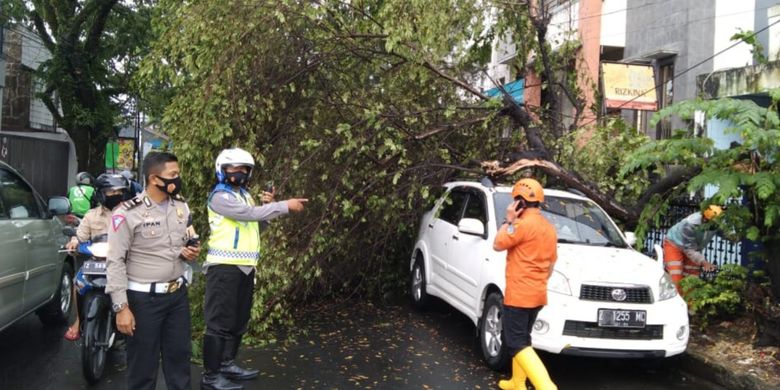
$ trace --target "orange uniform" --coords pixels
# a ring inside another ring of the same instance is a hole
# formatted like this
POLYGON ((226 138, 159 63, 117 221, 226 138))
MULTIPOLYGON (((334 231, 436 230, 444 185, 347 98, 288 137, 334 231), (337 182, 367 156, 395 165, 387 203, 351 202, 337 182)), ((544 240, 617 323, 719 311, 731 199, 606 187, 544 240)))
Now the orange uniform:
POLYGON ((507 250, 506 273, 506 283, 504 305, 522 308, 533 308, 546 305, 547 301, 547 282, 557 257, 557 236, 554 226, 545 219, 538 208, 528 208, 507 229, 499 231, 495 241, 495 249, 500 250, 507 250))

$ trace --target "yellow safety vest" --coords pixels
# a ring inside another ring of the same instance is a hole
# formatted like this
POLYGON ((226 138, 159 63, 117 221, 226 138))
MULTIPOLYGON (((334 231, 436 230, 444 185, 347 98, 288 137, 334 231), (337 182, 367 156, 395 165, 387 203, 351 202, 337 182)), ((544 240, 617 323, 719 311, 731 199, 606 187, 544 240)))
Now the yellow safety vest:
MULTIPOLYGON (((237 221, 214 212, 209 205, 208 215, 211 233, 208 242, 208 250, 206 258, 207 263, 236 265, 257 266, 260 254, 259 221, 237 221)), ((251 195, 235 193, 228 185, 220 184, 214 190, 210 196, 222 191, 231 193, 243 202, 251 206, 255 205, 251 195)))

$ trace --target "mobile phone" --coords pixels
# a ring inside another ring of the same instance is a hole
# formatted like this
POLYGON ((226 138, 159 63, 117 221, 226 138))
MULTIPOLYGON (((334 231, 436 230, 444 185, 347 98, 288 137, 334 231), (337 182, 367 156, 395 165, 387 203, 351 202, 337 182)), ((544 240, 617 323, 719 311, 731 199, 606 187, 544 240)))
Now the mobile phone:
POLYGON ((519 212, 523 207, 521 206, 523 206, 523 202, 519 201, 518 202, 516 206, 515 211, 519 212))
POLYGON ((200 243, 199 236, 196 235, 187 240, 185 246, 190 247, 197 247, 200 243))
POLYGON ((265 192, 272 193, 273 193, 274 187, 274 181, 272 180, 270 180, 266 182, 265 187, 265 192))

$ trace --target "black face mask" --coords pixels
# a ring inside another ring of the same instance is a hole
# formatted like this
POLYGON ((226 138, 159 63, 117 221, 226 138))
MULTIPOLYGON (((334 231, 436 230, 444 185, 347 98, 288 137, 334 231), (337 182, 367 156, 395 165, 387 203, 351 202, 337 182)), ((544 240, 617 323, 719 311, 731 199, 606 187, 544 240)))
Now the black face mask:
POLYGON ((243 172, 235 172, 231 173, 225 172, 225 179, 226 183, 232 185, 242 187, 246 185, 248 181, 249 175, 243 172))
POLYGON ((182 187, 181 178, 177 177, 172 179, 168 179, 158 176, 157 176, 164 184, 163 186, 155 185, 157 188, 166 193, 170 196, 175 196, 181 192, 182 187))
POLYGON ((116 195, 106 195, 104 198, 103 206, 110 210, 112 210, 119 204, 123 201, 125 200, 125 196, 122 194, 118 194, 116 195))

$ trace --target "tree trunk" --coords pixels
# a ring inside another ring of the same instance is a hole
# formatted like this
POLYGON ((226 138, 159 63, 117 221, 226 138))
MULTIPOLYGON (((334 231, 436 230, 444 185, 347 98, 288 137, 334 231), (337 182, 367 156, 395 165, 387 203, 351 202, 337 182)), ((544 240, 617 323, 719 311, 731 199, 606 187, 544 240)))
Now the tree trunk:
POLYGON ((89 127, 79 127, 68 131, 75 145, 78 167, 79 172, 85 171, 95 176, 105 172, 105 151, 108 138, 104 133, 89 127))

